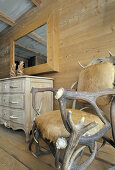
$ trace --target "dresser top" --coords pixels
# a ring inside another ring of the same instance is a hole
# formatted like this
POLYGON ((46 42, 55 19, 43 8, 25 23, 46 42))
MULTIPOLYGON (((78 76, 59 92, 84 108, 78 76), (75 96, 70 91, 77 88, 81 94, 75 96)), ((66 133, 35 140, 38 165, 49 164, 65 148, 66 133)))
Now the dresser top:
POLYGON ((42 77, 34 76, 22 75, 24 76, 19 76, 7 78, 0 79, 0 81, 3 80, 8 80, 15 79, 26 78, 39 79, 53 80, 53 78, 46 77, 42 77))

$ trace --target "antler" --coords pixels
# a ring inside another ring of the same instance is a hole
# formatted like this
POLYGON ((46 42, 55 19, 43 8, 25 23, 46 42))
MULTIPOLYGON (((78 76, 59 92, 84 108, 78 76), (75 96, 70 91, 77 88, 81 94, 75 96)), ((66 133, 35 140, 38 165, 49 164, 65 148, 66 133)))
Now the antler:
POLYGON ((83 68, 87 67, 85 66, 83 66, 78 60, 78 64, 83 68))
POLYGON ((83 66, 78 60, 78 64, 83 68, 85 68, 93 64, 94 64, 94 60, 95 56, 93 56, 90 62, 85 66, 83 66))
POLYGON ((108 49, 109 55, 109 57, 101 58, 97 59, 96 62, 96 63, 105 62, 110 62, 114 64, 115 64, 115 56, 113 55, 112 54, 108 49))
POLYGON ((110 56, 114 56, 113 55, 108 49, 108 51, 110 55, 110 56))
POLYGON ((99 58, 95 60, 94 61, 95 56, 93 57, 92 58, 90 62, 85 66, 83 66, 78 60, 78 64, 83 68, 85 68, 91 65, 97 64, 103 62, 110 62, 114 64, 115 64, 115 56, 108 50, 110 56, 108 57, 103 58, 99 58))
MULTIPOLYGON (((97 127, 97 123, 95 122, 93 122, 85 126, 84 127, 84 122, 85 118, 83 116, 79 124, 75 125, 72 120, 71 115, 72 112, 70 111, 68 111, 68 120, 71 127, 72 133, 71 131, 69 142, 67 146, 67 148, 64 155, 64 158, 62 166, 62 170, 69 170, 73 167, 71 166, 75 166, 75 168, 76 170, 81 167, 79 166, 74 164, 75 159, 78 154, 85 148, 84 146, 80 148, 77 151, 76 148, 77 147, 80 137, 89 130, 95 127, 96 125, 97 127)), ((83 167, 86 169, 92 161, 94 159, 96 152, 96 146, 95 144, 95 148, 91 156, 88 160, 83 163, 83 166, 81 165, 83 167)))

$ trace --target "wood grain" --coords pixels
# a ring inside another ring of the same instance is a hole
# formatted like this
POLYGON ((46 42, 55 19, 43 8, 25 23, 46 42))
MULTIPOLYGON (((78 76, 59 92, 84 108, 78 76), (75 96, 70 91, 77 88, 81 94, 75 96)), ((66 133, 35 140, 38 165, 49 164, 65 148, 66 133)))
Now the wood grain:
MULTIPOLYGON (((32 128, 34 118, 36 117, 36 114, 33 108, 32 107, 32 96, 30 92, 32 87, 53 87, 53 80, 51 79, 34 77, 26 76, 19 76, 19 77, 3 79, 0 80, 0 105, 0 124, 6 124, 6 127, 9 127, 13 129, 13 130, 22 129, 26 134, 26 141, 30 140, 29 139, 29 134, 32 128)), ((47 112, 53 110, 53 97, 50 91, 45 93, 39 93, 36 98, 36 107, 39 108, 42 100, 42 104, 41 113, 47 112)))
POLYGON ((32 0, 32 1, 36 6, 40 5, 41 1, 42 0, 32 0))
MULTIPOLYGON (((14 131, 10 129, 8 129, 2 126, 0 126, 0 133, 1 137, 0 144, 0 168, 2 170, 15 170, 17 167, 17 170, 27 170, 25 169, 34 170, 54 170, 56 169, 54 163, 54 158, 51 154, 39 157, 40 158, 36 158, 29 152, 28 148, 28 144, 24 142, 25 136, 23 131, 14 131)), ((98 166, 98 170, 104 170, 111 167, 111 164, 114 164, 115 160, 115 154, 114 150, 110 145, 106 145, 101 151, 97 153, 96 157, 89 167, 88 166, 88 170, 97 170, 97 168, 98 166)), ((85 155, 83 158, 83 160, 87 159, 90 154, 87 148, 85 151, 85 155)), ((41 145, 45 147, 47 146, 44 143, 40 141, 41 145)), ((98 143, 98 148, 101 144, 102 143, 98 143)))
POLYGON ((0 21, 2 21, 11 26, 13 26, 15 22, 15 20, 14 20, 8 16, 4 13, 0 11, 0 21))
MULTIPOLYGON (((110 1, 104 0, 93 1, 89 0, 82 1, 66 0, 57 1, 51 0, 44 0, 38 8, 34 8, 17 21, 16 25, 10 29, 5 31, 1 36, 0 43, 0 48, 5 47, 9 42, 11 37, 16 37, 17 39, 20 33, 22 35, 30 29, 34 28, 31 23, 33 23, 34 27, 38 25, 37 22, 41 23, 40 19, 40 15, 43 13, 49 16, 53 13, 53 15, 58 15, 59 30, 58 35, 59 33, 59 41, 58 45, 54 40, 53 46, 58 46, 59 50, 57 55, 59 56, 59 73, 54 73, 42 74, 42 76, 47 76, 51 77, 55 79, 54 83, 54 87, 61 88, 59 87, 69 88, 73 82, 77 80, 80 72, 82 69, 78 63, 78 59, 84 66, 88 63, 93 56, 97 57, 95 58, 108 56, 108 50, 115 54, 115 23, 114 17, 115 13, 115 1, 111 0, 110 1)), ((55 109, 59 108, 57 102, 54 102, 55 109)), ((6 74, 4 73, 5 76, 7 76, 6 68, 5 70, 6 74)), ((1 73, 0 76, 2 77, 3 73, 1 73)), ((44 19, 42 16, 42 23, 44 19)))

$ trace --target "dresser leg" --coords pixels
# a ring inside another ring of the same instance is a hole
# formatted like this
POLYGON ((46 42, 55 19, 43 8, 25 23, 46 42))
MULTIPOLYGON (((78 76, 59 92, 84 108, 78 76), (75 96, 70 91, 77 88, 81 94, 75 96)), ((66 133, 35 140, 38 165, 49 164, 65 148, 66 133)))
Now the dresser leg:
POLYGON ((30 140, 30 136, 29 132, 26 132, 26 142, 29 142, 30 140))

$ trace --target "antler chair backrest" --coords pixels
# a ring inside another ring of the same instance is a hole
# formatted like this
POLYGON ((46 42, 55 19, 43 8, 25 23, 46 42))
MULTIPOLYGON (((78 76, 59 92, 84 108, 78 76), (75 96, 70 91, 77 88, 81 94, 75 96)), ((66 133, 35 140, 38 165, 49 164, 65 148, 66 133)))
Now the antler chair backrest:
MULTIPOLYGON (((89 65, 88 67, 84 67, 82 71, 80 72, 78 82, 77 91, 81 91, 90 92, 102 90, 109 88, 113 89, 114 88, 115 74, 115 65, 114 67, 115 61, 115 57, 111 55, 109 55, 111 56, 104 59, 103 60, 107 62, 96 63, 98 64, 89 65)), ((104 137, 104 139, 108 142, 114 147, 115 147, 115 117, 114 111, 115 105, 115 97, 114 99, 111 95, 106 95, 108 96, 103 96, 98 98, 96 102, 98 106, 104 109, 104 107, 108 105, 112 101, 110 112, 110 116, 112 129, 112 133, 113 139, 114 141, 111 141, 111 139, 107 137, 104 137), (111 99, 113 98, 113 100, 111 99)), ((81 101, 80 99, 80 102, 84 102, 83 100, 81 101)))
MULTIPOLYGON (((103 62, 101 63, 95 64, 87 67, 82 70, 79 75, 77 90, 78 91, 92 92, 102 90, 109 88, 113 88, 114 87, 113 83, 114 85, 114 65, 112 63, 108 62, 103 62)), ((103 96, 105 97, 102 97, 97 100, 97 104, 100 106, 106 105, 110 103, 112 97, 108 96, 103 96)))

